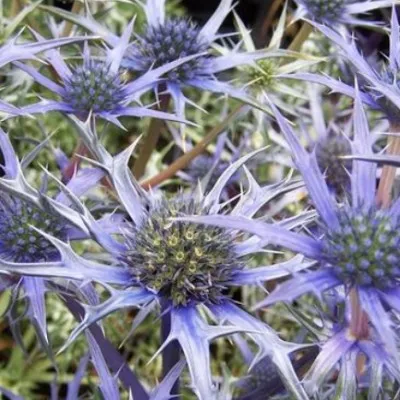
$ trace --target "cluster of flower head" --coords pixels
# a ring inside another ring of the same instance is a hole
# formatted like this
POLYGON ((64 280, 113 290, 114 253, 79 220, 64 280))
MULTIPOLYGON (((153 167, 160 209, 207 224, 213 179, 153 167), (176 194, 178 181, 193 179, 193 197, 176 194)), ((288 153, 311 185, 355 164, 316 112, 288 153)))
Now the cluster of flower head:
MULTIPOLYGON (((117 400, 128 396, 142 400, 164 400, 181 396, 178 380, 189 381, 193 399, 320 399, 395 398, 400 379, 399 325, 400 299, 400 208, 394 167, 400 166, 399 122, 400 108, 400 30, 395 6, 389 26, 379 10, 393 6, 393 0, 299 0, 283 5, 268 47, 256 48, 263 38, 251 33, 237 14, 232 13, 238 32, 223 34, 220 28, 234 6, 232 0, 221 0, 205 25, 166 12, 165 0, 139 1, 146 18, 136 32, 132 19, 117 36, 94 18, 88 4, 83 15, 33 3, 13 19, 3 35, 14 30, 33 9, 41 19, 43 10, 69 21, 66 25, 50 20, 49 30, 56 39, 44 39, 50 32, 20 31, 25 41, 9 37, 1 47, 0 68, 9 63, 0 108, 8 132, 0 131, 0 305, 4 305, 2 291, 12 294, 4 314, 17 341, 21 342, 21 319, 27 317, 50 363, 64 327, 54 327, 53 305, 66 306, 76 318, 62 351, 84 332, 89 356, 60 370, 78 369, 68 388, 68 400, 84 396, 117 400), (370 64, 358 46, 356 25, 371 27, 381 35, 389 34, 389 48, 375 48, 373 54, 384 54, 381 60, 370 64), (139 324, 146 324, 136 340, 124 341, 126 360, 110 341, 123 342, 129 325, 106 340, 108 315, 127 309, 136 309, 125 316, 134 335, 139 324), (328 70, 340 75, 342 69, 326 67, 326 61, 336 59, 318 40, 330 39, 354 76, 328 76, 328 70), (163 356, 163 380, 149 391, 150 383, 160 381, 139 365, 153 355, 163 356), (79 387, 89 359, 99 375, 97 388, 79 387), (286 38, 288 21, 306 19, 291 45, 286 38), (22 70, 39 85, 21 85, 17 105, 13 105, 22 70), (222 377, 215 377, 222 357, 232 368, 222 377), (305 52, 300 51, 310 26, 315 30, 305 52), (66 58, 62 46, 74 44, 78 53, 66 58), (223 94, 214 103, 195 91, 223 94), (173 122, 167 123, 138 123, 144 116, 173 122), (64 152, 74 138, 77 152, 68 157, 64 152), (339 94, 332 97, 315 84, 325 85, 339 94), (160 349, 152 348, 160 328, 162 341, 160 349), (59 143, 50 135, 36 135, 61 130, 59 143), (265 315, 258 310, 284 303, 265 315), (21 125, 26 141, 16 142, 21 125), (212 128, 210 134, 203 135, 202 123, 212 128), (213 340, 230 337, 230 344, 213 340), (144 125, 149 131, 138 138, 144 125)), ((0 393, 14 398, 13 390, 33 399, 44 385, 30 382, 25 386, 0 387, 0 393)), ((0 348, 0 359, 15 359, 0 348)))

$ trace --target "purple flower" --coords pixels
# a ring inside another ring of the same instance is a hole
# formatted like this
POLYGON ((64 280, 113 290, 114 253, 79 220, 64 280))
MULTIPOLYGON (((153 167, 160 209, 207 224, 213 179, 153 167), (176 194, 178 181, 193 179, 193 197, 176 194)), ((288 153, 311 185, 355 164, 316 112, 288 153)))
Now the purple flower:
MULTIPOLYGON (((69 38, 63 38, 47 40, 43 40, 39 42, 33 43, 16 44, 18 37, 14 37, 7 42, 0 48, 0 68, 12 62, 19 60, 24 60, 35 59, 36 54, 56 47, 81 41, 86 38, 79 37, 69 38)), ((0 111, 12 115, 22 115, 24 112, 15 107, 0 100, 0 111)))
POLYGON ((296 0, 298 7, 295 16, 297 18, 305 18, 331 26, 342 24, 347 25, 359 25, 376 27, 377 23, 373 21, 369 21, 364 18, 357 18, 356 15, 366 13, 373 10, 386 7, 391 7, 394 1, 390 0, 371 0, 367 1, 347 0, 296 0))
MULTIPOLYGON (((186 98, 182 90, 187 86, 231 96, 260 109, 264 109, 263 105, 254 100, 241 88, 236 88, 228 82, 217 79, 218 73, 243 65, 252 64, 257 60, 270 57, 282 57, 286 52, 272 48, 264 50, 248 52, 239 52, 237 48, 218 56, 215 55, 214 42, 222 37, 217 32, 232 8, 232 0, 222 0, 214 13, 203 27, 199 27, 189 20, 184 18, 172 19, 165 17, 165 0, 149 0, 143 6, 147 20, 147 26, 142 37, 137 35, 137 40, 126 49, 121 65, 130 70, 144 73, 154 66, 156 71, 168 65, 172 67, 162 70, 164 75, 160 81, 154 79, 150 84, 154 90, 165 87, 174 100, 177 114, 180 118, 184 118, 185 107, 186 103, 195 105, 191 100, 186 98)), ((49 11, 68 19, 90 31, 101 36, 107 44, 113 48, 118 47, 121 39, 113 33, 109 32, 89 14, 84 17, 47 7, 49 11)))
POLYGON ((230 51, 220 56, 213 55, 212 47, 214 42, 222 36, 217 33, 222 23, 232 9, 232 0, 222 0, 214 13, 203 26, 199 27, 188 19, 176 19, 165 17, 165 0, 149 0, 144 7, 147 19, 147 28, 144 35, 140 37, 128 50, 123 61, 123 66, 136 71, 146 71, 151 65, 160 66, 189 55, 201 55, 170 71, 165 77, 164 82, 168 91, 174 99, 178 115, 183 117, 186 102, 193 104, 182 94, 182 88, 187 85, 200 89, 228 95, 253 105, 257 108, 264 108, 248 97, 244 90, 236 88, 228 83, 217 79, 217 74, 241 65, 249 64, 253 65, 256 60, 269 57, 281 57, 284 52, 275 49, 247 52, 230 51))
MULTIPOLYGON (((1 289, 11 288, 17 293, 21 286, 29 303, 28 317, 34 325, 43 346, 50 352, 46 329, 45 297, 47 283, 41 273, 17 275, 18 269, 33 263, 37 268, 36 272, 45 267, 49 263, 61 263, 61 254, 51 241, 42 235, 43 231, 62 241, 87 238, 87 230, 82 223, 80 228, 70 220, 76 219, 77 212, 68 208, 72 202, 62 191, 54 198, 44 202, 45 194, 45 186, 38 191, 29 185, 23 174, 23 170, 42 148, 43 144, 38 146, 20 162, 19 161, 6 134, 0 129, 0 147, 4 160, 4 165, 0 165, 5 175, 0 179, 1 194, 0 199, 0 258, 5 266, 2 270, 1 283, 1 289), (65 219, 61 213, 55 210, 60 207, 71 216, 75 216, 69 220, 65 219)), ((84 193, 94 186, 104 175, 100 169, 89 168, 80 171, 69 181, 68 188, 74 195, 78 196, 84 193)), ((14 304, 9 313, 10 319, 15 320, 14 304)), ((102 225, 107 221, 98 221, 102 225)))
MULTIPOLYGON (((287 387, 301 399, 307 398, 291 365, 289 354, 299 346, 283 342, 272 329, 236 305, 230 295, 230 288, 245 285, 257 285, 266 280, 288 275, 308 267, 300 257, 272 266, 253 269, 247 267, 243 258, 260 250, 262 243, 256 240, 246 241, 220 228, 204 227, 198 224, 171 221, 184 213, 212 214, 221 211, 224 204, 218 201, 226 183, 237 169, 256 153, 251 154, 233 163, 223 174, 206 196, 199 190, 189 196, 183 194, 171 199, 158 198, 156 193, 145 193, 130 173, 127 163, 137 142, 114 158, 98 143, 97 154, 103 168, 108 174, 131 221, 115 225, 121 232, 119 241, 97 223, 83 205, 79 205, 82 220, 93 236, 113 257, 113 266, 90 262, 75 254, 71 248, 55 238, 45 235, 58 249, 62 256, 62 263, 49 264, 39 272, 33 263, 17 269, 18 273, 44 274, 49 277, 67 277, 80 280, 94 280, 107 284, 117 284, 121 289, 110 288, 110 298, 100 305, 85 306, 86 313, 84 318, 71 335, 67 345, 82 331, 115 310, 132 307, 142 307, 141 316, 147 315, 160 303, 164 305, 163 311, 171 317, 171 329, 168 337, 157 354, 172 341, 178 341, 184 353, 191 377, 193 390, 201 399, 216 399, 217 390, 213 382, 210 367, 209 343, 215 338, 245 331, 259 347, 259 356, 269 355, 280 371, 287 387), (202 316, 201 310, 208 310, 214 317, 217 325, 210 325, 202 316)), ((259 186, 249 174, 250 189, 232 210, 233 214, 254 215, 266 201, 290 189, 285 185, 259 186)), ((97 135, 89 130, 89 125, 72 118, 83 140, 97 135)), ((0 260, 0 267, 9 270, 6 264, 0 260)), ((91 151, 90 143, 85 141, 91 151)))
MULTIPOLYGON (((293 232, 276 225, 246 218, 242 216, 208 216, 184 218, 185 221, 196 221, 226 228, 239 229, 255 234, 266 243, 284 247, 292 251, 300 253, 317 262, 316 266, 304 273, 299 273, 276 288, 258 307, 269 305, 279 301, 291 301, 299 296, 310 292, 320 296, 322 292, 335 287, 356 288, 359 293, 361 307, 367 314, 379 337, 389 353, 393 353, 397 366, 400 366, 396 343, 396 335, 392 328, 390 316, 385 307, 400 311, 400 293, 398 260, 400 255, 398 245, 400 238, 399 200, 395 201, 390 209, 377 209, 375 204, 376 180, 376 164, 362 161, 353 161, 351 177, 351 194, 344 204, 336 203, 329 192, 327 185, 318 166, 315 152, 310 154, 301 145, 292 129, 272 104, 277 121, 292 151, 295 164, 302 175, 305 184, 320 218, 320 231, 316 237, 293 232)), ((371 148, 372 140, 360 97, 356 95, 354 114, 354 137, 351 143, 353 153, 363 154, 367 157, 373 153, 371 148)))
MULTIPOLYGON (((400 58, 399 54, 400 46, 400 39, 399 41, 400 30, 395 7, 394 6, 392 12, 389 55, 387 63, 376 63, 372 62, 363 56, 357 48, 355 41, 343 36, 328 26, 313 23, 319 30, 341 49, 342 54, 355 70, 357 78, 361 86, 361 90, 359 94, 364 103, 375 109, 381 110, 389 120, 394 122, 398 121, 399 117, 398 109, 400 108, 400 89, 398 79, 400 71, 400 58)), ((334 91, 339 92, 354 98, 356 95, 356 90, 353 86, 330 77, 308 73, 299 73, 285 76, 289 78, 302 79, 321 84, 326 85, 334 91)))
POLYGON ((84 119, 91 115, 105 119, 121 127, 118 117, 127 116, 143 117, 148 116, 176 121, 185 122, 173 115, 163 112, 143 107, 130 106, 130 103, 139 99, 140 95, 151 87, 158 80, 160 75, 185 62, 188 58, 179 60, 149 71, 134 81, 128 82, 122 81, 120 74, 120 66, 122 58, 128 46, 133 24, 131 24, 125 31, 117 46, 111 50, 106 48, 106 58, 94 59, 90 53, 89 46, 85 44, 82 64, 71 68, 67 65, 59 52, 55 50, 46 52, 46 61, 55 69, 61 80, 60 84, 52 81, 30 66, 19 62, 14 63, 20 68, 31 75, 36 81, 61 97, 59 101, 47 100, 22 108, 27 113, 45 113, 49 111, 58 111, 74 114, 84 119))

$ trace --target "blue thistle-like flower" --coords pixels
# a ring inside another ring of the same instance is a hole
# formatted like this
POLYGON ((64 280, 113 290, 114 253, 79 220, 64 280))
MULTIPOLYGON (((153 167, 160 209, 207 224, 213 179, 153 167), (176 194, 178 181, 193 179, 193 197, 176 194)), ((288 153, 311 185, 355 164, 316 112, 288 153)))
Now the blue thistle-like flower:
MULTIPOLYGON (((209 48, 209 43, 206 37, 203 38, 200 28, 193 22, 185 18, 178 19, 166 19, 163 24, 149 24, 144 35, 139 38, 137 44, 131 46, 128 50, 124 58, 123 64, 129 68, 138 71, 145 72, 154 67, 159 67, 183 57, 200 54, 207 52, 209 48)), ((202 79, 207 78, 212 78, 210 60, 210 56, 204 55, 196 58, 170 71, 165 74, 167 80, 178 83, 182 83, 198 78, 202 79)))
MULTIPOLYGON (((0 149, 4 159, 4 165, 0 165, 4 175, 0 180, 0 185, 2 192, 0 198, 0 260, 9 266, 1 273, 7 273, 2 281, 2 289, 11 288, 17 292, 21 286, 29 303, 28 317, 34 325, 43 346, 51 354, 46 332, 45 295, 47 290, 46 280, 39 270, 45 268, 48 263, 61 263, 61 254, 57 248, 44 234, 49 234, 61 241, 80 239, 87 237, 87 230, 82 223, 79 228, 76 211, 68 208, 71 204, 71 200, 62 192, 58 193, 55 198, 45 201, 44 187, 41 191, 34 190, 25 179, 22 166, 15 153, 7 135, 0 129, 0 149), (18 268, 28 265, 37 264, 37 270, 18 275, 18 268), (70 221, 64 218, 62 212, 57 212, 58 206, 69 215, 70 221)), ((76 197, 84 193, 95 185, 104 175, 100 169, 87 169, 80 171, 69 181, 68 188, 76 197)), ((43 146, 39 144, 24 160, 24 168, 28 159, 33 160, 43 146)), ((10 312, 9 317, 13 319, 14 312, 10 312)), ((99 220, 100 226, 104 223, 99 220)))
MULTIPOLYGON (((164 69, 156 76, 162 78, 147 82, 156 92, 160 88, 169 92, 174 101, 177 115, 180 119, 184 118, 186 103, 196 106, 191 100, 186 98, 182 91, 185 86, 189 86, 202 90, 225 94, 251 105, 264 111, 264 106, 250 97, 244 89, 235 87, 229 83, 216 79, 219 73, 236 67, 240 65, 251 65, 258 60, 271 57, 281 57, 286 55, 285 51, 274 48, 245 52, 241 52, 236 48, 221 55, 215 55, 214 42, 221 37, 217 32, 232 8, 232 0, 222 0, 214 13, 202 28, 185 18, 167 18, 165 14, 165 0, 149 0, 145 4, 139 3, 144 9, 147 20, 147 26, 143 35, 137 37, 137 41, 128 46, 121 61, 121 65, 129 70, 144 72, 155 66, 155 71, 164 69)), ((86 16, 77 16, 71 13, 49 7, 45 8, 53 13, 74 21, 86 29, 101 36, 112 49, 120 45, 121 38, 112 33, 105 30, 103 25, 97 22, 89 12, 86 16)))
MULTIPOLYGON (((81 41, 88 38, 78 37, 64 38, 45 40, 35 43, 30 43, 16 44, 18 37, 16 37, 11 39, 0 48, 0 68, 12 62, 20 60, 25 60, 34 59, 36 54, 42 52, 58 47, 69 44, 81 41)), ((12 115, 23 115, 25 113, 16 107, 0 100, 0 111, 12 115)))
MULTIPOLYGON (((351 143, 348 137, 342 131, 335 120, 331 121, 325 121, 324 115, 324 111, 322 107, 323 102, 319 91, 315 90, 313 86, 309 86, 310 105, 310 109, 312 120, 312 127, 316 132, 317 136, 308 147, 315 152, 317 163, 321 171, 324 172, 328 186, 332 189, 335 194, 339 196, 350 189, 350 178, 352 166, 352 161, 341 158, 351 154, 351 143)), ((349 124, 344 127, 348 130, 349 124)))
MULTIPOLYGON (((115 310, 131 307, 144 307, 142 313, 150 313, 158 302, 165 304, 164 313, 169 313, 171 320, 171 330, 160 351, 172 341, 178 341, 184 353, 191 377, 193 390, 200 399, 216 399, 217 393, 210 370, 209 344, 215 338, 245 331, 260 348, 260 356, 269 355, 280 371, 285 384, 300 399, 307 398, 292 367, 289 354, 299 346, 283 342, 272 329, 237 306, 230 297, 230 288, 245 285, 257 285, 261 282, 290 274, 307 267, 298 257, 271 267, 253 269, 246 267, 245 258, 259 250, 262 244, 253 240, 248 242, 238 238, 233 233, 217 228, 209 228, 193 223, 172 221, 184 212, 194 212, 204 215, 217 212, 223 207, 219 199, 224 186, 234 172, 256 153, 246 156, 232 164, 224 173, 206 196, 199 191, 187 197, 183 195, 167 200, 160 199, 154 194, 144 192, 129 172, 128 161, 137 141, 119 155, 112 157, 99 142, 96 147, 103 169, 107 172, 132 223, 116 224, 115 228, 120 227, 122 240, 118 240, 95 221, 83 204, 79 205, 82 221, 96 239, 115 259, 112 265, 103 265, 86 260, 74 253, 71 247, 49 235, 45 235, 61 253, 62 263, 47 263, 47 268, 41 268, 40 273, 48 277, 67 277, 86 281, 93 280, 107 284, 116 284, 123 289, 112 289, 110 298, 101 304, 85 307, 86 313, 82 321, 73 332, 66 346, 82 331, 115 310), (208 309, 214 316, 217 325, 210 325, 202 318, 201 309, 208 309)), ((237 203, 232 212, 252 216, 270 199, 300 184, 299 183, 259 187, 250 174, 251 190, 237 203)), ((94 151, 93 136, 89 122, 84 123, 76 118, 70 117, 90 151, 94 151)), ((20 274, 29 273, 38 274, 34 263, 13 270, 20 274)), ((12 267, 0 260, 0 268, 9 271, 12 267)))
MULTIPOLYGON (((400 242, 399 221, 400 200, 396 200, 390 209, 376 209, 375 201, 376 187, 376 165, 370 162, 360 161, 353 161, 351 177, 351 192, 346 205, 335 202, 318 166, 315 152, 310 154, 302 147, 294 132, 276 108, 271 104, 280 127, 292 151, 295 164, 301 173, 307 189, 320 217, 319 231, 317 237, 291 232, 278 226, 241 217, 225 216, 191 217, 181 219, 187 221, 196 221, 226 228, 239 229, 255 234, 266 242, 298 252, 317 262, 318 266, 307 272, 298 274, 277 287, 258 307, 269 305, 278 301, 290 301, 310 291, 318 295, 329 289, 342 286, 348 290, 353 288, 358 291, 361 307, 366 313, 380 340, 395 360, 396 366, 400 371, 400 358, 397 351, 396 334, 392 327, 388 309, 400 310, 400 291, 398 246, 400 242)), ((353 154, 362 154, 366 157, 372 156, 372 140, 359 94, 356 96, 354 114, 354 137, 351 144, 353 154)))
POLYGON ((18 198, 14 198, 8 195, 2 195, 0 199, 0 257, 15 262, 30 262, 47 261, 57 259, 58 255, 57 249, 37 231, 32 226, 37 229, 42 230, 62 240, 67 239, 67 229, 63 220, 58 217, 45 212, 36 207, 25 203, 18 198))
POLYGON ((180 59, 149 71, 136 80, 129 82, 124 82, 121 77, 120 65, 123 55, 128 47, 133 25, 133 21, 126 29, 117 46, 111 50, 107 48, 105 58, 95 59, 91 56, 89 47, 86 42, 83 54, 83 60, 81 64, 74 67, 69 67, 59 52, 55 50, 46 52, 46 60, 55 70, 60 77, 61 85, 47 78, 31 66, 18 62, 14 64, 29 74, 39 83, 61 97, 59 101, 47 100, 22 108, 27 113, 43 113, 51 111, 58 111, 74 114, 84 119, 91 115, 102 118, 122 127, 118 119, 122 116, 128 116, 143 117, 148 116, 175 121, 186 122, 171 114, 142 107, 130 106, 132 102, 138 100, 141 94, 150 88, 159 78, 164 73, 185 62, 190 60, 190 57, 180 59))
MULTIPOLYGON (((397 123, 399 119, 398 109, 400 108, 400 88, 398 83, 398 79, 400 75, 400 59, 399 55, 400 43, 400 30, 395 6, 393 8, 391 22, 390 37, 389 56, 387 62, 383 63, 372 62, 362 55, 356 45, 354 38, 350 41, 348 37, 343 36, 333 29, 327 26, 313 23, 323 34, 340 48, 342 54, 354 69, 360 85, 361 90, 357 90, 363 102, 372 108, 382 111, 390 122, 397 123)), ((324 76, 310 73, 298 73, 285 76, 289 78, 302 79, 327 86, 336 92, 342 93, 353 98, 356 96, 356 88, 347 83, 335 79, 328 76, 324 76)))
POLYGON ((224 293, 230 283, 238 272, 243 269, 243 264, 231 243, 231 237, 222 229, 218 228, 197 226, 181 222, 171 225, 171 218, 184 214, 202 214, 207 213, 207 208, 193 199, 182 196, 175 199, 164 199, 151 206, 141 225, 132 229, 127 235, 126 241, 127 251, 124 257, 126 264, 139 284, 171 300, 175 306, 204 302, 219 303, 224 299, 224 293))
POLYGON ((294 17, 301 18, 305 18, 331 26, 342 24, 347 25, 359 25, 375 27, 377 23, 373 21, 369 21, 362 18, 357 18, 357 14, 367 13, 370 11, 386 7, 391 7, 394 1, 390 0, 385 1, 379 0, 361 1, 353 0, 296 0, 298 8, 294 17))

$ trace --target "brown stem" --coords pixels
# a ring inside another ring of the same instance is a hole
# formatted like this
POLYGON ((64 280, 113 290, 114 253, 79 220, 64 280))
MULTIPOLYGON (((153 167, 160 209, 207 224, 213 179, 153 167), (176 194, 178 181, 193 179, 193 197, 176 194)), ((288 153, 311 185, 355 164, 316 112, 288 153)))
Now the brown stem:
POLYGON ((304 22, 302 26, 291 43, 288 48, 288 50, 295 51, 300 51, 303 44, 307 39, 311 33, 313 28, 312 27, 308 22, 304 22))
POLYGON ((352 335, 358 339, 364 339, 368 338, 369 334, 368 321, 368 316, 362 308, 360 302, 358 292, 356 288, 352 288, 350 291, 351 316, 350 325, 350 331, 352 335))
MULTIPOLYGON (((136 179, 140 179, 143 175, 145 171, 148 162, 157 144, 161 134, 164 123, 162 119, 153 118, 150 123, 147 135, 144 139, 144 143, 139 152, 139 155, 134 164, 132 172, 136 179)), ((170 98, 170 94, 161 94, 160 97, 159 110, 165 112, 168 108, 170 98)))
POLYGON ((234 120, 245 107, 246 106, 241 105, 236 108, 218 125, 214 128, 205 136, 203 140, 196 145, 193 149, 186 153, 176 160, 166 169, 155 176, 141 183, 142 187, 147 190, 159 184, 172 177, 179 171, 185 168, 196 156, 200 155, 215 138, 224 130, 226 126, 234 120))
MULTIPOLYGON (((369 336, 368 315, 365 312, 361 307, 358 292, 356 288, 352 288, 350 292, 351 315, 350 326, 350 334, 359 340, 367 339, 369 336)), ((363 354, 359 354, 356 359, 356 371, 358 376, 360 376, 365 372, 366 358, 363 354)))
MULTIPOLYGON (((382 208, 386 208, 390 205, 392 196, 392 190, 395 178, 396 172, 396 167, 393 167, 385 165, 382 169, 382 173, 380 179, 378 188, 376 201, 382 208)), ((387 154, 392 155, 400 155, 400 138, 398 137, 390 136, 388 140, 388 145, 387 154)), ((400 133, 400 123, 390 123, 390 133, 400 133)))

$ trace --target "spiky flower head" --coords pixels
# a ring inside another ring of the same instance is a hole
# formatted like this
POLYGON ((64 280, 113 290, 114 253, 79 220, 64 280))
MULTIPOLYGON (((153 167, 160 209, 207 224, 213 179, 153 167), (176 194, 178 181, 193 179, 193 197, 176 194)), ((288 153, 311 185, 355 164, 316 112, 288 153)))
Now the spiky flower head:
POLYGON ((397 286, 400 278, 400 222, 397 217, 392 217, 389 213, 382 210, 354 210, 346 207, 341 210, 339 221, 339 227, 334 230, 328 230, 325 235, 323 241, 324 248, 323 252, 329 266, 333 267, 335 272, 340 279, 352 286, 372 286, 378 289, 389 289, 397 286))
MULTIPOLYGON (((183 57, 204 53, 209 49, 209 42, 201 33, 201 29, 193 22, 185 18, 167 19, 163 24, 153 25, 148 25, 145 34, 138 39, 138 43, 130 48, 125 56, 124 65, 129 66, 133 69, 144 72, 154 67, 159 67, 183 57)), ((182 65, 167 73, 166 77, 169 81, 176 82, 183 82, 198 78, 211 78, 211 73, 209 68, 210 56, 202 55, 182 65)))
MULTIPOLYGON (((110 290, 110 297, 101 304, 85 307, 86 315, 71 335, 67 345, 89 326, 115 310, 123 308, 144 306, 142 316, 154 310, 157 303, 162 305, 164 315, 170 314, 171 322, 170 333, 162 348, 173 340, 179 342, 188 365, 193 389, 198 397, 204 399, 217 399, 217 390, 210 368, 209 343, 216 338, 238 332, 257 331, 257 335, 250 335, 263 354, 271 354, 281 372, 288 387, 298 398, 305 399, 305 394, 291 365, 289 353, 297 349, 297 345, 284 343, 270 328, 237 306, 232 298, 230 288, 245 285, 257 285, 265 280, 284 276, 307 267, 298 258, 259 270, 245 267, 245 259, 261 248, 256 241, 249 243, 234 232, 216 228, 205 229, 197 224, 179 220, 186 212, 207 215, 215 212, 224 213, 226 203, 219 200, 225 184, 241 165, 257 153, 252 153, 236 161, 224 172, 211 190, 205 196, 200 188, 190 195, 169 199, 160 199, 155 192, 145 192, 130 174, 128 163, 137 142, 113 158, 100 143, 99 161, 108 173, 122 204, 130 218, 130 222, 123 221, 115 227, 120 229, 119 239, 93 220, 89 211, 82 204, 84 223, 93 233, 93 237, 108 251, 112 261, 111 265, 90 262, 79 256, 69 247, 56 243, 62 255, 63 268, 49 270, 50 276, 71 276, 71 279, 90 280, 120 286, 110 290), (208 310, 215 318, 217 324, 210 325, 200 310, 208 310)), ((250 193, 243 193, 243 197, 231 212, 253 215, 265 204, 266 200, 285 192, 286 184, 262 188, 249 176, 252 183, 250 193), (264 193, 260 198, 254 198, 253 193, 264 193)), ((84 123, 75 117, 70 117, 91 152, 94 146, 90 139, 94 134, 90 123, 84 123)))
POLYGON ((58 258, 59 254, 56 248, 33 227, 48 233, 61 240, 67 239, 67 233, 65 222, 60 217, 52 215, 43 211, 20 200, 6 195, 2 195, 0 201, 0 254, 4 258, 14 262, 36 262, 54 260, 58 258))
POLYGON ((216 303, 220 302, 228 285, 232 280, 236 272, 243 268, 243 263, 239 260, 232 243, 231 237, 222 228, 206 227, 191 223, 180 222, 172 224, 171 219, 183 215, 208 213, 201 204, 189 198, 179 197, 174 199, 164 199, 151 206, 141 225, 135 228, 127 240, 126 262, 136 280, 145 287, 172 301, 175 306, 199 302, 209 302, 216 303))
POLYGON ((351 160, 342 159, 341 157, 351 154, 351 145, 348 139, 342 135, 331 132, 326 135, 318 139, 315 145, 316 160, 321 170, 325 172, 327 181, 330 187, 337 193, 342 193, 344 189, 348 188, 350 182, 349 179, 349 174, 351 170, 352 163, 351 160))
MULTIPOLYGON (((265 306, 280 301, 290 301, 306 293, 311 292, 321 296, 322 292, 338 287, 356 291, 359 297, 360 307, 366 314, 377 335, 378 339, 394 357, 398 371, 400 366, 400 358, 398 354, 396 334, 392 328, 391 318, 385 307, 399 309, 400 294, 399 265, 400 260, 398 248, 400 243, 399 228, 400 200, 396 201, 388 210, 376 210, 376 164, 359 161, 353 161, 351 176, 351 190, 345 202, 336 202, 330 191, 317 162, 315 152, 309 153, 304 149, 296 135, 276 107, 270 104, 275 114, 278 123, 292 151, 295 164, 300 171, 308 191, 320 218, 320 232, 316 237, 299 233, 292 232, 275 225, 239 217, 219 216, 196 218, 188 218, 187 221, 197 221, 216 226, 242 230, 253 233, 270 244, 286 247, 292 251, 299 252, 316 262, 317 267, 279 285, 259 306, 265 306)), ((357 93, 354 110, 354 136, 351 142, 352 153, 364 155, 367 159, 372 155, 372 139, 359 94, 357 93)), ((354 340, 361 339, 358 332, 354 340)))
POLYGON ((123 85, 118 72, 114 72, 110 70, 110 66, 104 62, 87 59, 83 64, 72 69, 71 74, 64 78, 64 84, 65 92, 63 96, 64 102, 71 105, 75 110, 81 110, 82 115, 87 115, 91 111, 97 113, 102 111, 112 113, 122 106, 126 96, 123 85))
POLYGON ((60 78, 61 84, 53 82, 31 66, 18 62, 14 64, 29 74, 38 82, 59 96, 59 101, 46 100, 22 109, 27 113, 42 113, 55 110, 70 114, 74 114, 85 120, 90 115, 105 119, 121 127, 118 117, 123 116, 134 116, 138 117, 149 116, 183 122, 180 118, 165 112, 130 105, 144 91, 151 88, 152 84, 163 74, 191 59, 191 58, 179 58, 171 64, 165 64, 158 68, 153 68, 135 81, 126 82, 122 80, 120 67, 123 56, 128 47, 133 25, 132 22, 125 30, 123 35, 113 49, 106 48, 106 56, 92 57, 89 44, 85 43, 81 65, 68 66, 59 52, 53 50, 46 52, 47 61, 53 66, 60 78))

